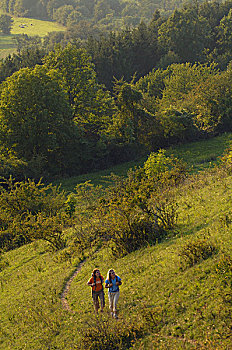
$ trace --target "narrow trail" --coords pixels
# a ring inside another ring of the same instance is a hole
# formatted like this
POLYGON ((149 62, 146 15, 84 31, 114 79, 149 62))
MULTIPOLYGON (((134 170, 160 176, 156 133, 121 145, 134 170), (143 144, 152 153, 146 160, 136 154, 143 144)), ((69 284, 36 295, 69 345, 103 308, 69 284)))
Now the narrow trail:
POLYGON ((67 295, 69 291, 71 284, 74 279, 80 271, 85 261, 82 261, 77 268, 69 279, 65 285, 61 294, 61 301, 63 309, 64 309, 70 312, 75 312, 73 311, 72 311, 68 303, 67 299, 67 295))

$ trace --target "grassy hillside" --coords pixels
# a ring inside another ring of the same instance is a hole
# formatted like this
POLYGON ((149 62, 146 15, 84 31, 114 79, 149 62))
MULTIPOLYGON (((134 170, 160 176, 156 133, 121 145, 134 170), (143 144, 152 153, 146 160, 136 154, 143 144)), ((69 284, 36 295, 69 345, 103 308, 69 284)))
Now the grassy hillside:
POLYGON ((16 43, 15 43, 12 35, 8 35, 0 33, 0 58, 3 58, 16 51, 16 43))
MULTIPOLYGON (((108 248, 94 247, 87 252, 79 251, 74 245, 60 252, 52 252, 46 244, 39 242, 28 245, 4 254, 1 264, 3 269, 0 275, 1 302, 0 315, 0 349, 8 350, 31 349, 91 349, 116 349, 230 349, 231 344, 232 288, 232 259, 231 255, 232 241, 231 231, 232 227, 232 177, 229 173, 211 169, 193 175, 180 187, 175 190, 179 216, 177 226, 162 243, 144 248, 118 259, 112 256, 108 248), (113 267, 123 280, 119 305, 119 322, 109 318, 107 307, 102 317, 96 318, 93 312, 90 290, 86 283, 94 267, 100 267, 102 273, 105 277, 108 269, 113 267), (81 270, 71 285, 68 300, 73 312, 69 313, 61 309, 60 294, 65 282, 81 260, 87 258, 81 270), (121 335, 121 345, 116 348, 117 335, 121 335)), ((213 141, 213 145, 202 144, 200 159, 211 160, 222 151, 231 136, 226 135, 213 141)), ((193 165, 194 160, 191 156, 197 149, 186 145, 189 154, 180 153, 193 165)), ((66 237, 71 237, 72 232, 68 231, 66 237)), ((180 152, 179 147, 172 152, 180 152)), ((196 163, 203 164, 199 159, 196 163)))
MULTIPOLYGON (((216 163, 217 159, 224 151, 229 145, 232 139, 232 135, 229 133, 214 138, 202 141, 194 142, 183 145, 178 146, 167 149, 167 154, 172 154, 176 157, 181 159, 188 164, 191 172, 194 172, 202 170, 216 163)), ((69 178, 64 178, 59 180, 54 183, 61 184, 62 188, 67 191, 73 191, 75 187, 78 183, 83 182, 90 180, 95 185, 102 184, 100 185, 108 184, 104 177, 114 173, 121 176, 125 176, 130 168, 138 167, 143 165, 147 158, 148 157, 143 157, 135 161, 128 162, 107 169, 96 172, 81 175, 69 178)))
POLYGON ((55 22, 27 18, 21 17, 12 17, 14 21, 10 35, 5 35, 0 33, 0 58, 3 58, 16 51, 16 44, 14 40, 14 36, 21 34, 26 34, 29 36, 36 36, 42 37, 46 36, 50 32, 59 31, 63 31, 67 28, 55 22))
POLYGON ((28 36, 32 36, 37 35, 41 37, 43 37, 49 33, 50 32, 59 31, 63 31, 67 28, 55 22, 33 19, 21 17, 13 17, 14 23, 13 21, 12 32, 11 30, 12 35, 23 34, 27 34, 28 36))

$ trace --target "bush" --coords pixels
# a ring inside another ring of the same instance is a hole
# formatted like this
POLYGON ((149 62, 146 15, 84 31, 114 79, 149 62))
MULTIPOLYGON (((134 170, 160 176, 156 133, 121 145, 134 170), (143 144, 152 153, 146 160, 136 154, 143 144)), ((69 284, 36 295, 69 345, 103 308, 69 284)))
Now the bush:
POLYGON ((232 288, 232 256, 228 254, 222 254, 219 261, 216 266, 216 271, 218 275, 222 278, 222 283, 223 281, 224 286, 230 286, 228 287, 232 288))
POLYGON ((65 241, 63 235, 62 229, 66 219, 64 208, 65 199, 64 192, 60 192, 58 188, 50 184, 46 186, 40 181, 37 183, 29 179, 24 182, 15 182, 11 177, 9 180, 3 179, 0 188, 0 221, 1 225, 0 232, 0 248, 11 249, 17 247, 37 239, 42 239, 50 243, 53 248, 60 249, 65 246, 65 241))
POLYGON ((0 253, 0 272, 9 265, 9 263, 2 255, 0 251, 0 253))
POLYGON ((225 170, 228 174, 231 174, 232 172, 232 144, 225 152, 223 156, 220 159, 220 164, 221 168, 225 170))
POLYGON ((142 312, 142 317, 144 320, 145 325, 146 327, 149 331, 158 332, 162 329, 165 324, 166 314, 165 310, 160 307, 153 307, 151 308, 145 307, 142 312))
POLYGON ((95 319, 87 330, 82 331, 82 349, 87 350, 120 350, 129 349, 135 339, 143 334, 143 330, 139 324, 135 322, 127 323, 123 321, 121 322, 113 320, 107 319, 95 319))
POLYGON ((212 256, 216 251, 216 247, 209 239, 205 238, 197 238, 197 239, 190 241, 183 246, 179 253, 180 261, 180 268, 183 270, 189 267, 191 267, 203 260, 205 260, 212 256))
POLYGON ((114 255, 122 256, 148 244, 153 244, 162 240, 177 223, 178 213, 177 214, 178 207, 176 203, 173 189, 182 181, 185 174, 185 166, 175 158, 166 156, 164 151, 160 151, 156 154, 152 153, 143 167, 134 170, 130 169, 126 178, 120 177, 113 174, 109 177, 110 182, 112 185, 105 189, 101 188, 95 188, 88 182, 77 186, 76 205, 78 209, 78 218, 79 224, 76 230, 76 239, 79 245, 84 248, 98 237, 103 241, 110 242, 110 246, 114 255), (88 227, 85 226, 88 221, 88 227))
POLYGON ((115 231, 112 237, 111 242, 111 248, 113 255, 118 256, 123 256, 140 248, 148 244, 153 244, 156 242, 160 242, 167 234, 167 232, 161 228, 154 222, 150 220, 141 220, 135 221, 131 223, 131 224, 121 228, 121 230, 115 231))

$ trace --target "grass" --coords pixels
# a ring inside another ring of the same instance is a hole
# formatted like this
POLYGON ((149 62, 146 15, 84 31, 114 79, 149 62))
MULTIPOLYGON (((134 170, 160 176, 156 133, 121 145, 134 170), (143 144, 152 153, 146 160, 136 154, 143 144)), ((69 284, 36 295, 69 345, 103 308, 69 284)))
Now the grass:
POLYGON ((29 36, 38 36, 42 38, 50 32, 61 31, 65 31, 66 29, 65 27, 55 22, 39 20, 35 19, 20 17, 12 17, 14 21, 12 27, 11 34, 5 35, 0 33, 0 58, 4 58, 13 53, 16 52, 16 45, 14 37, 20 34, 26 34, 29 36))
MULTIPOLYGON (((225 253, 231 254, 232 242, 231 232, 232 226, 232 176, 211 170, 194 175, 176 192, 179 214, 178 226, 166 240, 161 243, 146 247, 121 258, 112 257, 107 246, 97 251, 88 251, 88 257, 80 272, 71 284, 68 300, 73 312, 69 313, 62 310, 59 297, 65 281, 72 273, 83 255, 74 249, 70 260, 66 258, 65 251, 51 252, 46 244, 37 242, 6 253, 3 258, 9 262, 0 274, 1 303, 0 314, 0 348, 5 350, 54 349, 59 350, 68 349, 72 350, 81 349, 85 329, 92 328, 101 331, 100 326, 104 327, 104 332, 97 335, 102 342, 111 334, 116 327, 123 328, 125 322, 143 327, 145 333, 131 344, 131 349, 200 349, 219 350, 230 349, 231 340, 232 291, 217 273, 217 264, 222 260, 225 253), (93 312, 90 290, 86 283, 94 267, 99 267, 105 278, 108 269, 113 267, 123 280, 119 303, 119 321, 110 320, 107 307, 102 317, 96 318, 93 312), (189 243, 203 238, 217 248, 212 255, 185 269, 181 269, 182 251, 187 250, 189 243)), ((229 139, 226 135, 213 144, 216 148, 220 142, 220 150, 213 149, 215 154, 220 153, 229 139)), ((200 159, 207 159, 212 143, 210 147, 204 146, 200 159)), ((194 149, 189 148, 190 154, 195 152, 197 144, 192 145, 194 149)))
POLYGON ((13 53, 16 52, 16 44, 12 35, 8 35, 0 33, 0 59, 3 58, 7 57, 8 55, 13 53))
MULTIPOLYGON (((223 154, 224 150, 229 146, 229 144, 232 140, 232 133, 228 133, 208 140, 189 143, 189 144, 173 147, 166 150, 168 155, 174 154, 173 155, 178 158, 183 159, 191 170, 191 172, 196 172, 204 169, 216 163, 219 156, 223 154)), ((130 168, 138 167, 143 165, 147 158, 147 156, 134 161, 127 162, 119 165, 114 166, 105 170, 90 173, 72 177, 68 178, 63 178, 53 183, 60 184, 63 189, 67 191, 72 192, 78 183, 84 182, 89 180, 95 185, 101 184, 105 186, 108 182, 104 177, 114 173, 120 176, 125 176, 130 168)))
POLYGON ((22 34, 26 34, 29 36, 33 36, 37 35, 41 37, 42 37, 46 36, 49 32, 59 31, 63 31, 67 29, 63 26, 55 22, 39 20, 35 19, 20 17, 13 17, 13 21, 14 20, 11 32, 12 35, 22 34))

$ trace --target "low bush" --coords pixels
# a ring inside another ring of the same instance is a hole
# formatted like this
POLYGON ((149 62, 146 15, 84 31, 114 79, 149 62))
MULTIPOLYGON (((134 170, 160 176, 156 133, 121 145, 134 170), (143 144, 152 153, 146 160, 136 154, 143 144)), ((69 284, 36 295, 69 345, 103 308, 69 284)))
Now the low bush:
POLYGON ((151 308, 147 307, 145 307, 142 312, 142 318, 143 318, 146 329, 153 332, 159 332, 165 324, 166 314, 165 310, 160 307, 155 307, 155 306, 151 308))
POLYGON ((88 329, 82 331, 82 350, 120 350, 129 349, 130 347, 136 339, 142 336, 143 332, 142 326, 136 322, 130 322, 118 321, 112 320, 108 318, 106 319, 98 319, 92 320, 92 324, 90 324, 88 329))
POLYGON ((225 254, 222 254, 216 266, 216 271, 218 275, 222 280, 224 286, 229 286, 231 289, 232 292, 232 256, 224 253, 225 254))
POLYGON ((67 221, 64 209, 65 197, 64 192, 62 192, 56 187, 51 185, 44 185, 40 180, 38 183, 29 179, 26 181, 16 182, 12 178, 2 180, 0 188, 0 221, 1 225, 0 232, 0 248, 11 249, 22 245, 37 239, 42 239, 50 243, 54 249, 60 249, 65 247, 65 240, 63 234, 63 225, 67 221))
POLYGON ((221 168, 225 170, 228 174, 231 174, 232 172, 232 146, 231 144, 224 153, 224 154, 220 159, 220 164, 221 168))
POLYGON ((0 272, 9 265, 9 262, 4 257, 1 253, 0 251, 0 272))
POLYGON ((185 172, 185 168, 182 162, 177 162, 175 158, 171 157, 167 157, 163 151, 160 151, 156 154, 153 152, 143 166, 134 170, 130 169, 126 178, 120 177, 112 174, 109 178, 112 185, 105 189, 95 188, 88 182, 77 187, 76 205, 78 212, 78 218, 79 224, 76 230, 76 236, 78 244, 83 247, 100 238, 104 241, 110 242, 113 254, 117 256, 122 256, 148 244, 153 244, 162 240, 177 223, 178 213, 178 208, 175 198, 174 189, 183 179, 185 172), (88 228, 84 226, 84 222, 88 222, 88 228))
POLYGON ((179 253, 180 261, 180 269, 183 270, 189 267, 191 267, 203 260, 205 260, 212 256, 217 250, 217 248, 214 243, 212 243, 209 239, 204 237, 202 239, 201 237, 195 239, 188 242, 181 248, 179 253))

